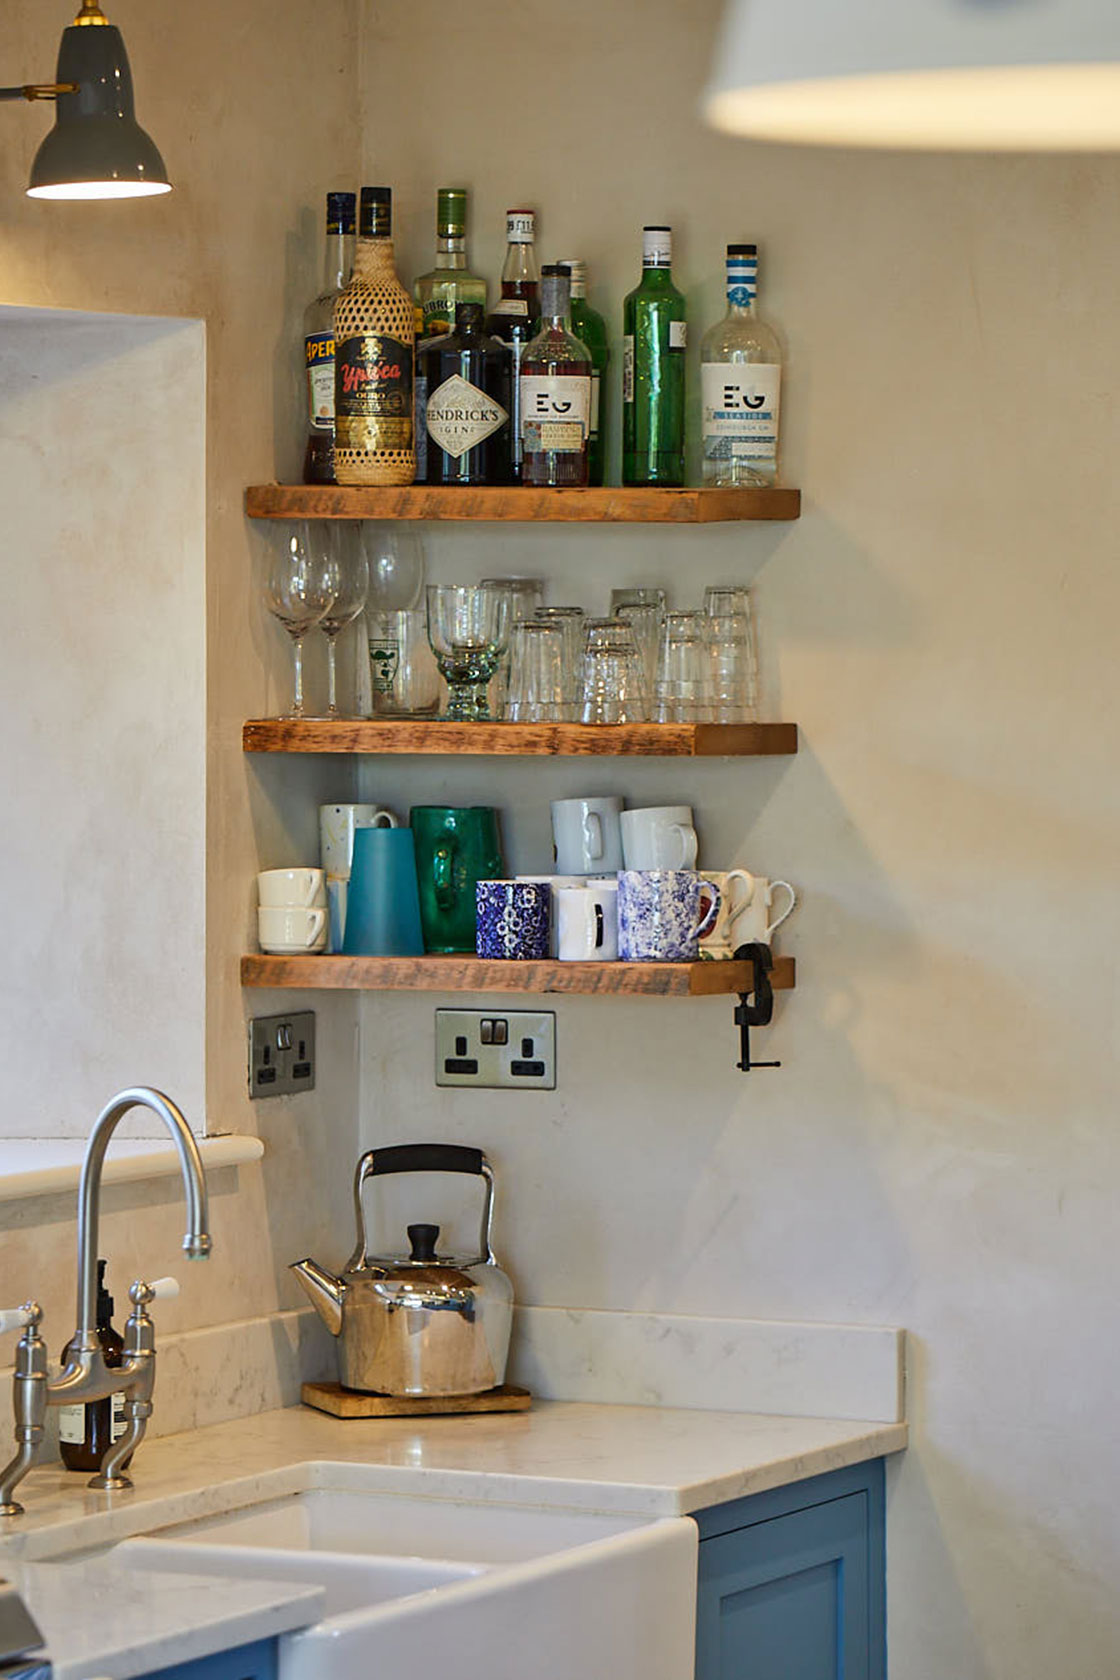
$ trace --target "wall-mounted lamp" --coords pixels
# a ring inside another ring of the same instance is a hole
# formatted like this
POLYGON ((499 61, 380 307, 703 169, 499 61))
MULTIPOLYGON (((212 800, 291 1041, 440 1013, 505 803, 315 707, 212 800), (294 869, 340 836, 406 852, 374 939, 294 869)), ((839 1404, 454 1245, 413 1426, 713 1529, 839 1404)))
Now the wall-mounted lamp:
POLYGON ((74 23, 63 31, 54 84, 0 88, 0 99, 56 99, 56 123, 41 145, 32 165, 28 196, 59 199, 107 199, 157 195, 171 191, 166 168, 157 147, 135 121, 131 71, 120 30, 108 23, 95 0, 82 0, 82 8, 74 23))
POLYGON ((703 109, 711 125, 731 133, 774 141, 861 147, 1025 151, 1090 151, 1120 149, 1120 3, 1116 0, 729 0, 703 109))

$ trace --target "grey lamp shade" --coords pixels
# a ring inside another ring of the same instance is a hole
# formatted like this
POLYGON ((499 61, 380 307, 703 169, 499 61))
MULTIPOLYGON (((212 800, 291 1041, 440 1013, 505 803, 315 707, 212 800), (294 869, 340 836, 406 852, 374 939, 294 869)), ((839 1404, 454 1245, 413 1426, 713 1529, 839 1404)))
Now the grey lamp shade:
POLYGON ((703 107, 710 124, 731 133, 772 140, 849 146, 1031 151, 1120 149, 1120 0, 729 0, 703 107))
POLYGON ((157 147, 135 120, 131 72, 123 40, 117 27, 102 23, 97 26, 70 26, 64 30, 57 63, 57 81, 78 84, 76 92, 57 96, 55 124, 40 147, 33 164, 28 192, 30 196, 53 198, 99 198, 145 196, 170 191, 166 168, 157 147))

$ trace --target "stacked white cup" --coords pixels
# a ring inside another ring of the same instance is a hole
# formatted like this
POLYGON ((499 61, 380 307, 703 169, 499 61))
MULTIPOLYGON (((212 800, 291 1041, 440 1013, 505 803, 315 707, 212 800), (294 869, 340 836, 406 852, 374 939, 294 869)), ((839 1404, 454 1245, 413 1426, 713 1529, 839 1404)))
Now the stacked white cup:
POLYGON ((258 873, 258 934, 261 951, 272 954, 302 954, 322 952, 326 947, 328 935, 328 917, 325 873, 321 868, 301 867, 268 870, 258 873))

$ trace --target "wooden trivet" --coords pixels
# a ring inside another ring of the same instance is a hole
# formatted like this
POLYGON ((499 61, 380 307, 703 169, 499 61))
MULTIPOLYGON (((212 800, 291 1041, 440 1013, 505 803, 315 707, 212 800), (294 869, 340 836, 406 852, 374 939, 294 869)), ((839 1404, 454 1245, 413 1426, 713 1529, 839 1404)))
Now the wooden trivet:
POLYGON ((402 1397, 365 1393, 344 1388, 336 1382, 307 1382, 302 1385, 301 1396, 305 1404, 340 1418, 366 1418, 525 1411, 531 1407, 531 1391, 511 1385, 504 1385, 476 1395, 450 1396, 402 1397))

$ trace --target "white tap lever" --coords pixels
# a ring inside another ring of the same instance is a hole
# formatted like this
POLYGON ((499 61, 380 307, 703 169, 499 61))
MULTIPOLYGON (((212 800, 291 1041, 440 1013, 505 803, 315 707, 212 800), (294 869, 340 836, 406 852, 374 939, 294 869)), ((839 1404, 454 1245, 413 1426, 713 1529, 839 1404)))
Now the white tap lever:
POLYGON ((19 1308, 0 1309, 0 1334, 15 1330, 26 1328, 32 1321, 32 1312, 30 1303, 26 1303, 19 1308))

